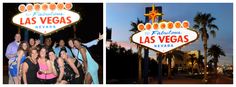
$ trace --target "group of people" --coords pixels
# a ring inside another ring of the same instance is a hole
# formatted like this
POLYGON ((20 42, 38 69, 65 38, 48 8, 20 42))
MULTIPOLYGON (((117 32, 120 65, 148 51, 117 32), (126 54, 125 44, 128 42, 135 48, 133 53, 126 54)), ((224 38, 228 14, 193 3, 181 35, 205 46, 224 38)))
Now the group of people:
POLYGON ((21 41, 21 35, 16 33, 15 37, 15 41, 11 42, 7 47, 7 49, 5 55, 9 60, 8 65, 9 63, 9 84, 97 84, 99 83, 98 76, 98 70, 99 66, 96 62, 92 57, 86 47, 89 47, 98 43, 99 40, 102 40, 102 35, 99 34, 99 38, 88 43, 84 44, 83 45, 79 39, 69 39, 68 42, 68 46, 70 47, 65 46, 65 42, 61 39, 59 42, 59 46, 58 47, 56 41, 52 47, 52 42, 51 38, 47 38, 44 40, 44 44, 40 44, 40 40, 35 40, 37 39, 30 38, 29 41, 21 41))

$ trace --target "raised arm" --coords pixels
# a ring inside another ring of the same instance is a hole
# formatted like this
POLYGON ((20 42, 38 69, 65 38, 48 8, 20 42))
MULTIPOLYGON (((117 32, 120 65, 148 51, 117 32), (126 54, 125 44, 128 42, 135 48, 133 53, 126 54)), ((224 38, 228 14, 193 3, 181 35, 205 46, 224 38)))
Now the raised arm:
POLYGON ((36 40, 34 46, 32 47, 36 47, 40 44, 40 40, 36 40))
POLYGON ((102 36, 100 32, 99 35, 99 37, 98 38, 87 43, 84 43, 82 44, 88 47, 90 47, 97 44, 99 41, 103 39, 103 34, 102 36))

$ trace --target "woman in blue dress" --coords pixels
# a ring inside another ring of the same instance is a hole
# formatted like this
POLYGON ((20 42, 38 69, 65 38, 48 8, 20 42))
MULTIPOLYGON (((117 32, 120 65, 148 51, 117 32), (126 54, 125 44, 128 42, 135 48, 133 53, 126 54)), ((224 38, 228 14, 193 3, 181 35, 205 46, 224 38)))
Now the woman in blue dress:
POLYGON ((17 56, 15 60, 13 60, 15 61, 11 63, 9 68, 10 72, 10 74, 12 77, 15 84, 20 84, 21 80, 22 72, 22 64, 25 60, 26 58, 26 54, 28 50, 28 46, 29 47, 27 42, 22 42, 19 46, 19 47, 17 51, 17 56))
POLYGON ((98 69, 99 67, 95 60, 94 60, 86 48, 82 46, 80 41, 77 39, 75 39, 74 42, 74 46, 79 50, 78 53, 77 58, 78 58, 83 61, 85 76, 84 83, 89 84, 93 83, 94 84, 99 84, 98 77, 98 69))

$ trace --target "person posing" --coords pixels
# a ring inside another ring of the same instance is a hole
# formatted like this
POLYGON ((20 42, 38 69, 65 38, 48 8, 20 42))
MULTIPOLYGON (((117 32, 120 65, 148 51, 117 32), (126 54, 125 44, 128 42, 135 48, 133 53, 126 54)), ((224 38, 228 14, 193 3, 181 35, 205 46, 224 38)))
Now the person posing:
POLYGON ((64 61, 64 73, 63 80, 66 80, 68 84, 69 83, 74 84, 79 84, 83 81, 80 81, 79 76, 80 78, 80 74, 78 68, 76 67, 78 63, 78 60, 76 63, 75 60, 77 59, 71 58, 70 59, 67 53, 66 48, 62 48, 60 52, 60 56, 64 61))
POLYGON ((49 37, 44 40, 44 45, 47 50, 51 49, 52 41, 50 37, 49 37))
POLYGON ((35 46, 35 42, 34 38, 30 38, 29 41, 29 46, 30 48, 35 46))
POLYGON ((34 38, 30 38, 29 41, 29 49, 37 47, 35 48, 39 49, 40 45, 40 40, 35 40, 34 38))
POLYGON ((8 83, 11 84, 15 83, 15 82, 12 77, 16 77, 17 76, 10 73, 10 69, 12 68, 11 65, 15 65, 17 64, 13 62, 16 60, 17 54, 17 50, 19 46, 21 38, 21 35, 17 33, 16 35, 15 33, 15 40, 9 44, 8 44, 5 55, 9 60, 8 63, 9 73, 8 71, 9 81, 8 83))
POLYGON ((82 46, 79 40, 77 39, 75 39, 74 42, 74 46, 79 50, 78 55, 77 57, 81 60, 83 61, 85 76, 85 80, 84 80, 86 84, 91 84, 91 83, 95 84, 99 84, 98 77, 98 69, 99 67, 95 60, 94 60, 86 48, 82 46))
POLYGON ((25 60, 22 67, 23 75, 22 74, 23 79, 23 83, 26 84, 39 84, 40 82, 38 78, 37 77, 37 71, 39 70, 39 66, 37 62, 38 54, 38 52, 36 48, 32 48, 32 50, 31 48, 29 52, 30 56, 30 57, 25 60))
POLYGON ((18 75, 17 73, 18 77, 18 83, 21 83, 22 71, 22 67, 23 63, 26 59, 27 53, 29 50, 29 46, 27 42, 24 42, 20 44, 17 52, 17 69, 18 75))
POLYGON ((66 48, 66 50, 69 56, 72 57, 72 54, 68 47, 65 46, 65 44, 64 40, 60 40, 59 42, 59 46, 57 48, 56 45, 58 43, 55 42, 52 48, 53 48, 54 52, 55 52, 57 57, 59 57, 59 55, 61 48, 66 48))
POLYGON ((20 79, 21 73, 20 72, 22 67, 21 66, 25 59, 26 59, 26 55, 25 55, 27 50, 27 46, 28 47, 26 42, 22 42, 24 43, 20 43, 19 47, 17 51, 17 56, 13 62, 8 66, 10 66, 9 70, 15 84, 19 84, 20 83, 20 79))
POLYGON ((46 53, 47 51, 45 47, 42 47, 40 50, 39 55, 40 53, 39 58, 37 61, 39 65, 40 70, 37 72, 37 77, 40 79, 41 83, 48 84, 55 84, 56 82, 56 76, 53 72, 52 65, 50 61, 46 58, 46 53))
MULTIPOLYGON (((72 55, 73 57, 79 59, 77 57, 78 53, 78 49, 75 48, 73 41, 75 39, 69 39, 68 42, 68 44, 71 49, 72 55)), ((90 47, 97 44, 99 41, 103 39, 103 35, 101 35, 100 32, 98 38, 91 41, 87 43, 83 43, 83 45, 87 46, 85 47, 90 47)), ((81 60, 80 63, 82 63, 81 60)))
POLYGON ((53 74, 57 76, 57 79, 56 83, 59 84, 65 84, 66 82, 64 78, 63 80, 64 72, 64 63, 63 59, 59 57, 60 58, 57 58, 53 50, 51 49, 49 49, 48 54, 50 61, 52 65, 52 68, 53 74))

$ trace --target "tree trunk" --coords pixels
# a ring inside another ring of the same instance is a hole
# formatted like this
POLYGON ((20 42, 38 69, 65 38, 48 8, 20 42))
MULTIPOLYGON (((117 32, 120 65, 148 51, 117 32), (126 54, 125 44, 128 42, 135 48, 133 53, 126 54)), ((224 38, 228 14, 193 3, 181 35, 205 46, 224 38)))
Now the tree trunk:
POLYGON ((208 79, 207 76, 207 34, 206 29, 207 28, 203 29, 203 35, 204 33, 203 37, 203 41, 204 51, 204 79, 203 79, 206 84, 208 79))
POLYGON ((142 81, 142 56, 141 51, 142 53, 142 48, 139 44, 138 47, 138 82, 141 83, 142 81))
POLYGON ((192 75, 193 77, 193 72, 194 68, 193 70, 194 62, 193 60, 192 65, 192 75))
POLYGON ((198 62, 198 74, 199 76, 202 72, 201 73, 201 68, 202 68, 200 64, 198 62))
POLYGON ((214 59, 214 72, 215 76, 214 74, 215 80, 217 80, 217 63, 218 61, 217 60, 219 59, 215 58, 214 59))

